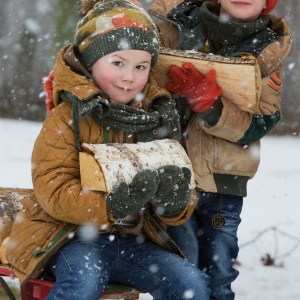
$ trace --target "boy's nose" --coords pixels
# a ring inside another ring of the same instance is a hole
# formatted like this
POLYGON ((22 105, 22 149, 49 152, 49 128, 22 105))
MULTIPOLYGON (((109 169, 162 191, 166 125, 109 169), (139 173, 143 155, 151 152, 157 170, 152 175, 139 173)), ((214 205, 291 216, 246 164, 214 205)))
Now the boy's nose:
POLYGON ((129 69, 125 70, 124 71, 122 75, 122 79, 128 81, 133 81, 134 79, 134 72, 131 70, 127 70, 129 69))

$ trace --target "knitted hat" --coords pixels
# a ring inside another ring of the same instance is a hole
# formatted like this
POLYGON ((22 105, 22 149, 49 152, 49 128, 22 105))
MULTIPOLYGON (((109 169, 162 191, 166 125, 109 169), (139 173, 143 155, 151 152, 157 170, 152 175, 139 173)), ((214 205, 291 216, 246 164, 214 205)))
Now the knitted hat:
POLYGON ((159 51, 159 39, 157 30, 155 24, 147 13, 142 7, 138 1, 122 0, 102 0, 95 4, 91 10, 79 21, 75 35, 75 43, 82 58, 84 65, 89 70, 95 62, 100 58, 108 54, 116 51, 132 49, 146 51, 150 53, 152 57, 151 63, 152 67, 156 64, 159 51))
MULTIPOLYGON (((262 11, 261 15, 266 15, 273 9, 274 9, 278 2, 278 0, 267 0, 266 8, 262 11)), ((218 4, 218 0, 214 0, 212 1, 216 4, 218 4)))

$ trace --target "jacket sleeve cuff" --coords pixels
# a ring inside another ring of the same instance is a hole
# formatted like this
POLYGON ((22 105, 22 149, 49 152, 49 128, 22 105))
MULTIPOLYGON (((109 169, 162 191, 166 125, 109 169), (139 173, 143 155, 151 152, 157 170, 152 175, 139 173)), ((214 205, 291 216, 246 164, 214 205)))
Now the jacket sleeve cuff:
POLYGON ((222 113, 223 105, 221 100, 220 97, 218 99, 212 107, 207 111, 203 113, 197 113, 197 117, 198 116, 203 120, 210 126, 213 126, 217 124, 222 113))

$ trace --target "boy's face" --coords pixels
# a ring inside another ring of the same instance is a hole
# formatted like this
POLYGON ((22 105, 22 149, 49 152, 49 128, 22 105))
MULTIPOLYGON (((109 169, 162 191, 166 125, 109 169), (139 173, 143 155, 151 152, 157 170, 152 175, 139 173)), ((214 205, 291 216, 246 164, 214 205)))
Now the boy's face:
POLYGON ((262 11, 266 6, 267 0, 219 0, 220 5, 221 3, 220 17, 229 16, 229 18, 240 22, 249 22, 254 20, 258 18, 262 11))
POLYGON ((97 83, 101 90, 107 93, 111 101, 123 104, 127 104, 137 96, 143 89, 148 80, 151 64, 151 56, 149 52, 138 50, 121 50, 109 54, 99 59, 92 67, 92 76, 97 83))

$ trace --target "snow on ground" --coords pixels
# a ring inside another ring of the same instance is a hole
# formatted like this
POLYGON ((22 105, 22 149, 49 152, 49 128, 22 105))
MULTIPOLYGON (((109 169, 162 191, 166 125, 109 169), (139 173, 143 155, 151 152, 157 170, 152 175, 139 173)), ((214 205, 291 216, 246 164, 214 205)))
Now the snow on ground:
MULTIPOLYGON (((262 141, 261 163, 257 174, 254 179, 249 182, 248 196, 244 201, 244 206, 242 214, 242 223, 239 230, 240 253, 238 258, 240 275, 233 285, 237 300, 284 300, 300 300, 300 289, 299 285, 300 273, 299 263, 300 247, 299 189, 300 179, 300 137, 294 137, 265 137, 262 141), (275 258, 275 266, 264 266, 260 259, 268 253, 275 258)), ((0 187, 16 187, 31 188, 30 161, 33 144, 41 128, 41 123, 0 119, 0 133, 1 137, 0 152, 0 187)), ((145 300, 152 299, 152 297, 144 294, 139 297, 145 300)))

